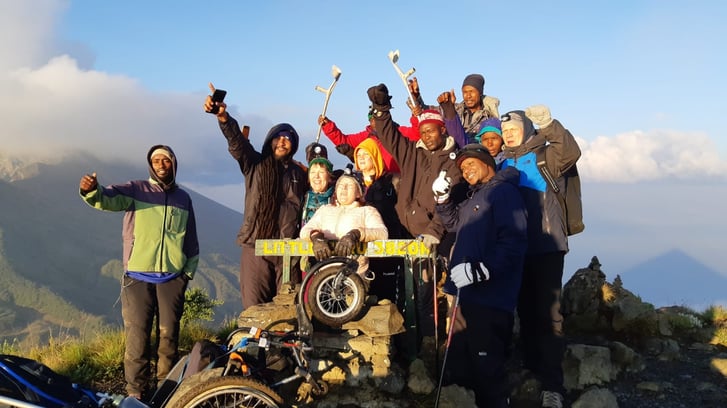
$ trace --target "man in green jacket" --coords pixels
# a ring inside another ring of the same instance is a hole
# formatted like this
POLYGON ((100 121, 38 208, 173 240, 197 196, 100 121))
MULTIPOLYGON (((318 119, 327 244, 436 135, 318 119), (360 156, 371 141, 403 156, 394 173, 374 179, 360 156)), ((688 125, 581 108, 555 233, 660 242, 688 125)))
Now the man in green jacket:
POLYGON ((125 211, 122 230, 124 275, 122 279, 121 300, 126 343, 124 362, 127 395, 140 399, 155 386, 149 384, 151 375, 150 362, 151 333, 154 316, 158 317, 159 335, 156 371, 157 380, 161 383, 170 371, 178 356, 178 340, 187 284, 196 272, 199 259, 199 249, 194 212, 190 195, 176 185, 177 160, 171 148, 163 145, 154 145, 147 154, 150 178, 103 187, 98 184, 96 173, 83 175, 79 184, 80 195, 85 202, 96 209, 110 211, 125 211))

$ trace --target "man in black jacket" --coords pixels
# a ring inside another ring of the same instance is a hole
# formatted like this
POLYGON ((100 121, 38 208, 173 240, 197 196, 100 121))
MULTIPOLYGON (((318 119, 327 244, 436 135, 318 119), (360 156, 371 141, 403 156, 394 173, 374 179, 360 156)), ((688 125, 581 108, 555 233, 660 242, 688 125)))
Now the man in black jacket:
MULTIPOLYGON (((262 152, 258 152, 240 130, 238 122, 228 114, 225 102, 213 102, 211 96, 207 96, 203 109, 210 114, 216 105, 219 109, 216 114, 220 128, 228 143, 229 152, 238 163, 245 180, 245 201, 243 222, 237 237, 237 243, 242 247, 240 271, 240 285, 243 309, 257 304, 270 302, 277 293, 282 283, 282 274, 283 258, 278 256, 255 256, 255 240, 261 239, 297 238, 303 197, 307 189, 306 172, 291 159, 298 149, 299 137, 293 126, 286 123, 277 124, 270 129, 263 143, 262 152)), ((290 279, 292 283, 299 283, 300 277, 297 261, 292 263, 290 279)), ((211 83, 209 88, 214 89, 211 83)))
MULTIPOLYGON (((424 110, 419 117, 419 131, 421 139, 415 142, 403 137, 398 126, 393 120, 390 113, 391 105, 388 89, 383 83, 368 88, 368 96, 372 104, 375 126, 382 144, 392 155, 400 167, 401 171, 396 208, 402 225, 411 237, 417 237, 432 250, 436 249, 439 255, 447 257, 454 239, 454 233, 447 231, 440 216, 436 213, 435 202, 431 197, 431 185, 441 172, 445 172, 452 180, 452 196, 456 203, 462 200, 467 190, 460 173, 451 157, 456 151, 457 146, 453 138, 447 134, 442 116, 438 110, 424 110)), ((431 340, 435 333, 434 312, 434 285, 433 268, 414 265, 415 274, 421 272, 417 280, 417 328, 422 339, 423 349, 429 347, 423 343, 431 340)))

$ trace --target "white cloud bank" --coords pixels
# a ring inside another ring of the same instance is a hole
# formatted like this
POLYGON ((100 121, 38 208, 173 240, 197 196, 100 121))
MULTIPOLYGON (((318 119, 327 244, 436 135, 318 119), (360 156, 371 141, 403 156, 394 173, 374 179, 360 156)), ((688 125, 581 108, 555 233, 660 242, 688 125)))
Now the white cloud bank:
MULTIPOLYGON (((68 151, 81 150, 91 152, 103 160, 122 160, 139 164, 148 147, 156 143, 169 144, 174 148, 183 166, 181 173, 196 183, 219 185, 230 183, 240 177, 226 150, 226 145, 217 128, 215 119, 201 111, 204 93, 159 94, 145 89, 137 79, 84 68, 78 59, 93 60, 86 55, 74 57, 54 31, 55 23, 61 17, 67 2, 50 0, 6 2, 0 17, 0 154, 30 156, 45 160, 57 157, 68 151)), ((598 137, 592 141, 578 140, 584 153, 578 165, 585 180, 630 183, 662 179, 684 179, 708 176, 726 177, 727 163, 708 134, 684 133, 667 130, 650 130, 598 137)), ((239 117, 259 132, 270 127, 271 123, 262 117, 239 117)))
POLYGON ((578 164, 580 173, 589 180, 604 182, 629 183, 662 179, 684 179, 712 177, 727 178, 727 162, 720 156, 716 145, 708 135, 701 133, 690 133, 667 130, 652 130, 650 131, 635 131, 608 137, 600 136, 591 142, 581 139, 577 140, 582 150, 582 156, 578 164))

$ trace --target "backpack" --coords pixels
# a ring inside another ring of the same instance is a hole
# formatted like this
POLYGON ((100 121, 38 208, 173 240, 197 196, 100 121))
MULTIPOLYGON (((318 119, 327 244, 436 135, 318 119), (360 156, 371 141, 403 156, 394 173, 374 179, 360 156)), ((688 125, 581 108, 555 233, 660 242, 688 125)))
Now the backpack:
POLYGON ((93 392, 82 388, 75 384, 68 378, 55 372, 48 367, 34 360, 12 355, 0 355, 0 395, 6 396, 13 399, 51 408, 71 407, 78 408, 86 408, 97 407, 98 403, 93 392))
POLYGON ((585 228, 583 221, 583 217, 580 180, 578 170, 575 163, 568 169, 557 179, 554 178, 546 166, 546 148, 541 148, 536 151, 536 156, 537 166, 541 174, 548 184, 556 194, 563 213, 563 218, 565 221, 567 236, 571 236, 582 232, 585 228))

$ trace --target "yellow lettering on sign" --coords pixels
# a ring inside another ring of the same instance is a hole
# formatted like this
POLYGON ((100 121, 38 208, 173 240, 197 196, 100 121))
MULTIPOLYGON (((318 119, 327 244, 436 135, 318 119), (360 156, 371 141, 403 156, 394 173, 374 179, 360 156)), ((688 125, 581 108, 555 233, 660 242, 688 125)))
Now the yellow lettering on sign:
POLYGON ((420 243, 418 242, 416 242, 412 244, 414 245, 408 245, 407 247, 407 251, 408 255, 418 255, 420 251, 420 243))

